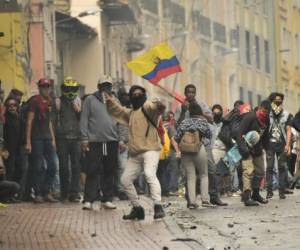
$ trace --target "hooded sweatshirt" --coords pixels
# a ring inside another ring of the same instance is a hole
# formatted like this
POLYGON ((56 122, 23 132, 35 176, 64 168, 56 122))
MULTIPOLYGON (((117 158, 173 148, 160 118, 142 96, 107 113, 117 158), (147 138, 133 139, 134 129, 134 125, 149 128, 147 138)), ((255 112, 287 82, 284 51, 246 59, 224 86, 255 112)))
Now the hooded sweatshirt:
POLYGON ((106 104, 103 103, 102 98, 98 91, 93 94, 88 96, 85 100, 83 104, 80 122, 81 142, 110 142, 119 140, 118 135, 118 131, 117 124, 108 113, 106 108, 106 104))

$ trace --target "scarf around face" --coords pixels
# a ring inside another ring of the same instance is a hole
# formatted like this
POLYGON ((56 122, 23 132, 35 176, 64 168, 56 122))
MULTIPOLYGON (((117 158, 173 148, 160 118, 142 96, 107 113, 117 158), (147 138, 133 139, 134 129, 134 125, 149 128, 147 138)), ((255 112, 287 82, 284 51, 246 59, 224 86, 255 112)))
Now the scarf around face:
POLYGON ((273 102, 272 101, 271 106, 273 111, 275 115, 279 115, 282 111, 283 109, 282 105, 279 105, 279 106, 273 102))
POLYGON ((257 109, 256 114, 257 117, 261 128, 266 128, 267 126, 268 114, 263 112, 259 110, 258 111, 257 109))

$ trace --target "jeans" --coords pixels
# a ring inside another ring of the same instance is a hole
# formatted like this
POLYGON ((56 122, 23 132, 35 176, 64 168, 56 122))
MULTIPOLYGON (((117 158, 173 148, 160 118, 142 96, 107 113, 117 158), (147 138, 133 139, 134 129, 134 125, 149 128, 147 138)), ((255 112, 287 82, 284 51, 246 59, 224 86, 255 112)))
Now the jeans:
POLYGON ((208 200, 208 173, 207 158, 207 154, 205 149, 203 145, 200 150, 197 154, 183 154, 182 157, 182 165, 184 169, 185 167, 187 179, 188 195, 188 200, 191 204, 196 202, 196 170, 198 170, 198 174, 200 175, 200 184, 201 194, 202 200, 208 200))
POLYGON ((125 169, 126 164, 128 157, 128 150, 126 149, 123 153, 119 152, 118 159, 118 170, 116 184, 118 188, 118 192, 123 191, 123 188, 120 181, 122 175, 125 169))
POLYGON ((59 159, 59 168, 60 186, 61 194, 62 198, 68 198, 69 195, 77 195, 79 192, 80 170, 80 166, 81 144, 78 140, 70 139, 59 139, 57 142, 58 155, 59 159))
POLYGON ((176 157, 176 152, 172 150, 169 155, 167 159, 164 160, 159 162, 159 164, 157 174, 158 178, 159 178, 162 190, 162 194, 167 194, 170 192, 177 192, 178 190, 178 185, 179 171, 178 160, 176 157))
POLYGON ((206 150, 207 154, 208 166, 208 170, 209 188, 209 194, 211 199, 215 199, 219 197, 218 182, 218 177, 216 173, 216 166, 211 148, 207 148, 206 150))
POLYGON ((275 156, 277 156, 278 173, 279 179, 278 177, 279 185, 279 189, 285 189, 287 184, 286 182, 288 173, 287 172, 287 156, 284 152, 278 153, 280 152, 275 152, 271 150, 267 150, 266 154, 267 164, 267 172, 266 176, 267 184, 267 190, 272 190, 273 188, 273 183, 275 156))
POLYGON ((54 148, 50 139, 40 139, 38 140, 32 140, 32 150, 31 154, 32 172, 32 186, 34 190, 36 195, 45 195, 49 193, 54 181, 55 176, 57 167, 55 161, 56 153, 54 148), (46 170, 45 168, 44 159, 46 162, 46 170))
POLYGON ((90 149, 86 154, 87 165, 85 170, 86 174, 86 178, 84 194, 84 201, 89 202, 94 202, 98 198, 98 194, 100 189, 102 190, 103 196, 102 202, 112 201, 114 192, 114 183, 115 171, 117 170, 118 160, 118 142, 104 142, 106 143, 98 142, 92 142, 88 144, 90 149))
POLYGON ((132 182, 144 171, 146 182, 149 184, 151 197, 155 205, 161 203, 161 188, 156 174, 158 166, 160 151, 148 151, 140 154, 134 157, 130 156, 126 164, 125 170, 121 178, 121 182, 127 195, 133 206, 139 206, 138 196, 135 188, 132 182))

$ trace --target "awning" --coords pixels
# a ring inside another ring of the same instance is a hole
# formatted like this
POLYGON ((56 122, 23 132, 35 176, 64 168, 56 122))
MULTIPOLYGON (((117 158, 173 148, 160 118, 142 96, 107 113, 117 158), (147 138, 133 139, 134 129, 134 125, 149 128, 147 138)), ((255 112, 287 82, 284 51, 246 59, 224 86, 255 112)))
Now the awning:
POLYGON ((56 11, 55 13, 56 23, 56 28, 66 32, 71 32, 71 33, 76 35, 79 37, 85 37, 96 36, 97 32, 91 27, 81 22, 78 18, 56 11))

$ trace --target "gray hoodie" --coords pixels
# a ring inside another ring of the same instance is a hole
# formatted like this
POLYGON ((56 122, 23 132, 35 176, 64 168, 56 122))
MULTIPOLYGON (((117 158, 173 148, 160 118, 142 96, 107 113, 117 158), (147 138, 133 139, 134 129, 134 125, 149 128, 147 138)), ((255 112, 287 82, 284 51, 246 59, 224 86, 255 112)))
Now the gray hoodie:
POLYGON ((106 142, 117 141, 119 140, 118 135, 118 131, 117 124, 108 113, 105 104, 103 104, 102 97, 98 91, 93 94, 88 96, 85 100, 83 104, 80 122, 81 140, 83 142, 106 142))

